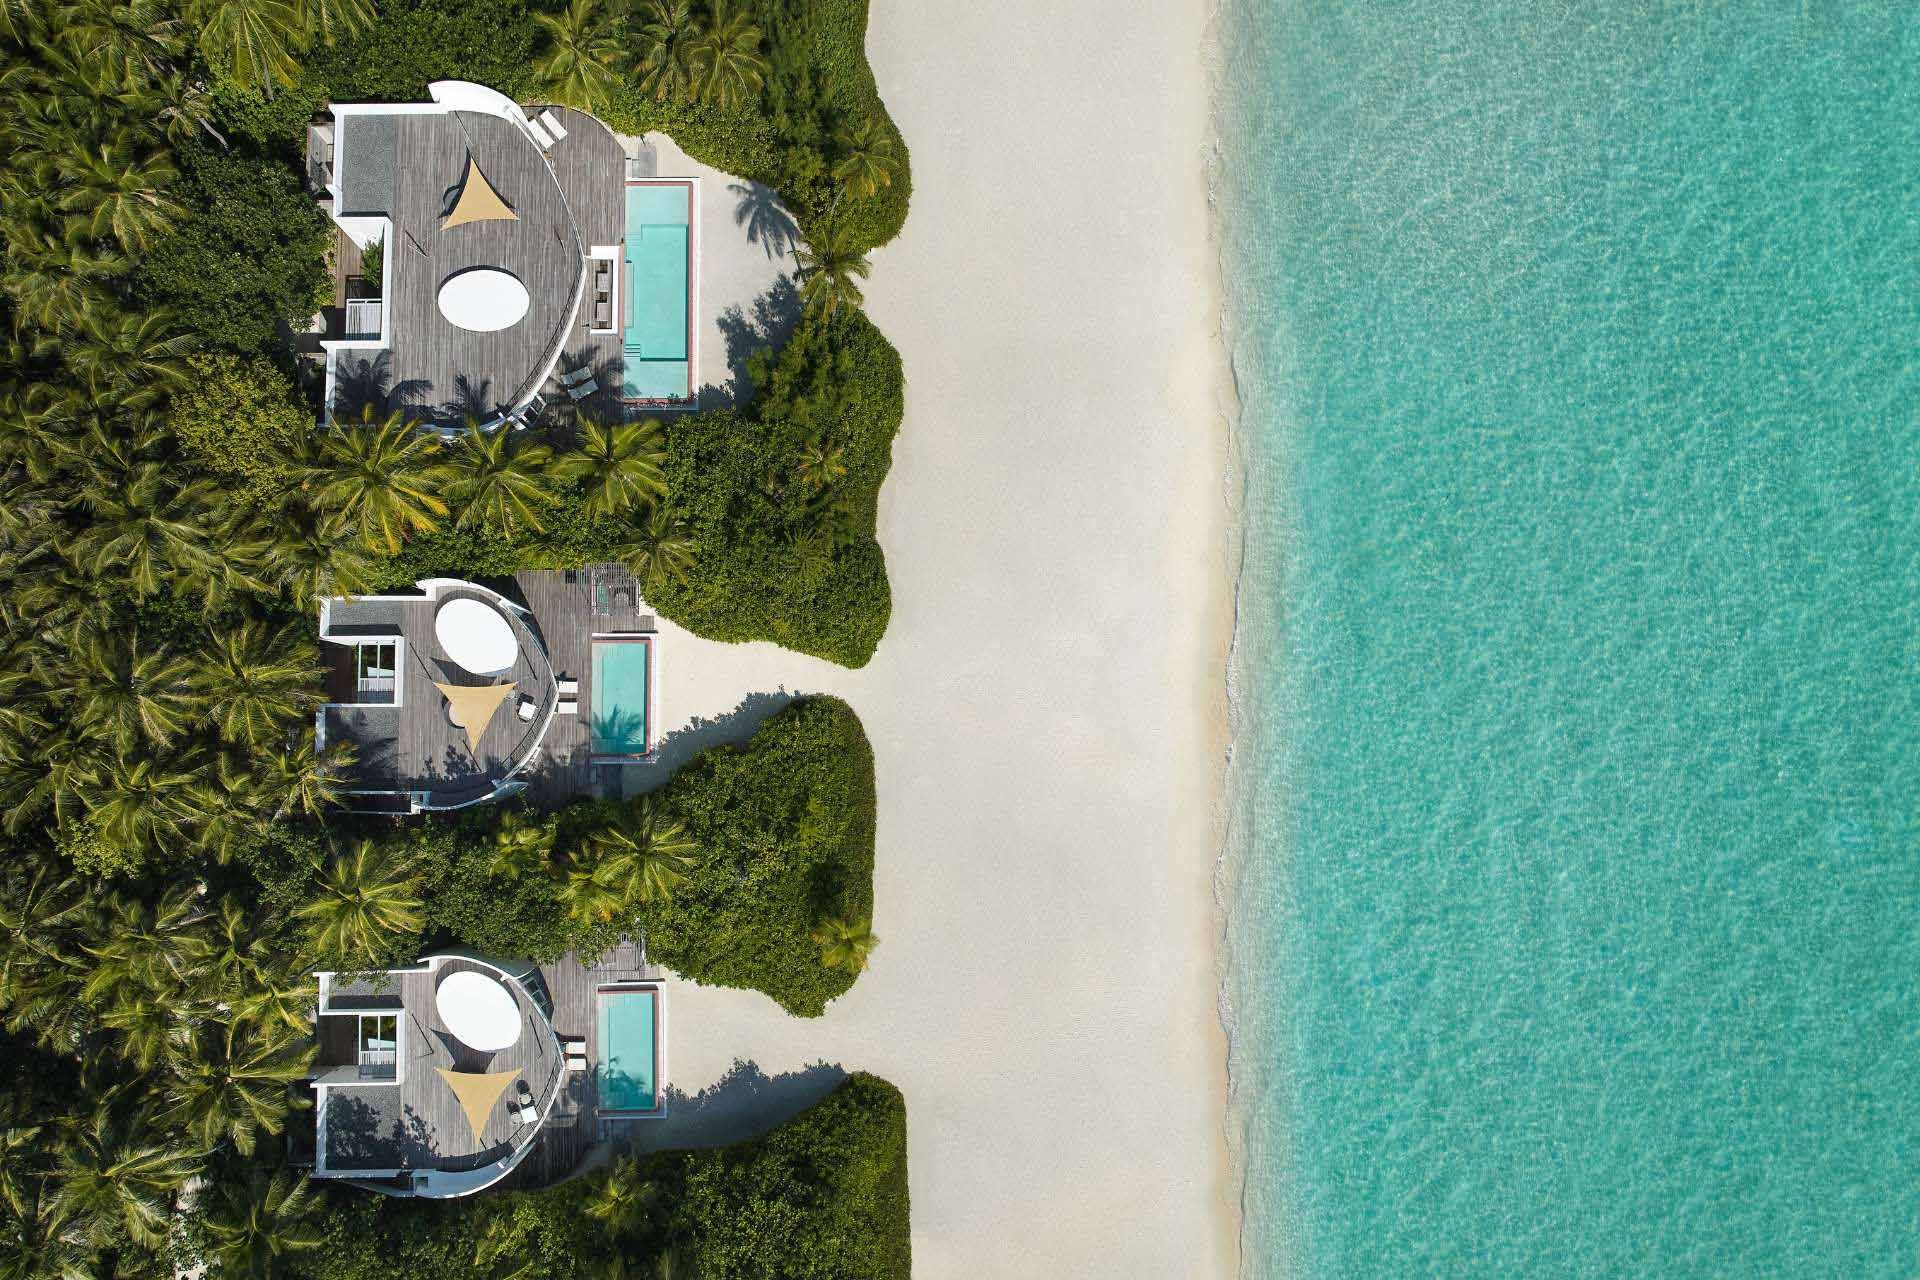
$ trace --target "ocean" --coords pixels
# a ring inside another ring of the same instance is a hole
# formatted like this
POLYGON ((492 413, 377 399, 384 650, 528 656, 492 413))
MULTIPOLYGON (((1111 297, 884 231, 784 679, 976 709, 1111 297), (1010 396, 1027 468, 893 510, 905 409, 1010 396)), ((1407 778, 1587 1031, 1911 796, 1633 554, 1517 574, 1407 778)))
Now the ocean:
POLYGON ((1908 1277, 1920 1272, 1920 39, 1920 7, 1838 0, 1715 4, 1222 0, 1216 188, 1240 417, 1244 549, 1234 657, 1226 998, 1247 1276, 1908 1277))

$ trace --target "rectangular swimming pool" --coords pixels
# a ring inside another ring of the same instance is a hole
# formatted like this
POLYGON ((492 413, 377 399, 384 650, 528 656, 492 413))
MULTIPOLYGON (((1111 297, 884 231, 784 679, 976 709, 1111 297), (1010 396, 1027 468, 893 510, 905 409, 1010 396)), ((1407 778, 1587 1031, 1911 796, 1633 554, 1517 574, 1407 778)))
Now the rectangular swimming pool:
POLYGON ((658 989, 650 986, 602 987, 597 991, 598 1075, 598 1110, 602 1113, 649 1113, 662 1109, 658 1088, 659 1047, 658 1034, 658 989))
POLYGON ((685 181, 628 183, 625 195, 626 326, 623 335, 623 397, 641 401, 684 401, 690 398, 689 302, 692 267, 690 234, 693 187, 685 181))
POLYGON ((602 638, 591 641, 591 703, 589 721, 591 755, 640 759, 650 752, 650 675, 651 641, 647 638, 602 638))

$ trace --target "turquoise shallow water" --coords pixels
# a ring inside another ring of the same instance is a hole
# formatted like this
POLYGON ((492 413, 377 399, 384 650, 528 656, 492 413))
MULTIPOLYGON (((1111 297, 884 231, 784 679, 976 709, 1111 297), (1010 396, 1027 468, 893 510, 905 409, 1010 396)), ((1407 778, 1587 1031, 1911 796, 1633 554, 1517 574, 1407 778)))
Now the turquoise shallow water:
POLYGON ((1219 186, 1242 421, 1246 550, 1237 645, 1229 939, 1234 1128, 1243 1149, 1249 1275, 1912 1276, 1920 1265, 1920 489, 1920 10, 1888 4, 1581 5, 1225 0, 1219 186))

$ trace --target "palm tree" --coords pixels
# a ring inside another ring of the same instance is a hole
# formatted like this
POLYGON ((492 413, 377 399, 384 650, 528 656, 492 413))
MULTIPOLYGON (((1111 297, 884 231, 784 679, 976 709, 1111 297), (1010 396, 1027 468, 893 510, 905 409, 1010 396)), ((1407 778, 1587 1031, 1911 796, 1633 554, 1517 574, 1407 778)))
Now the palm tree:
POLYGON ((434 438, 417 430, 396 412, 378 423, 339 429, 322 437, 322 465, 305 467, 304 474, 314 485, 320 504, 358 526, 364 543, 392 555, 407 534, 431 532, 449 508, 435 491, 441 474, 436 462, 440 447, 434 438))
POLYGON ((190 684, 213 711, 215 727, 225 742, 258 748, 284 738, 290 725, 320 702, 316 688, 321 672, 310 644, 296 640, 287 631, 270 631, 258 620, 250 620, 235 629, 209 632, 207 643, 190 669, 190 684))
MULTIPOLYGON (((76 1218, 73 1205, 58 1198, 47 1181, 35 1178, 7 1194, 0 1212, 0 1280, 95 1280, 99 1277, 86 1225, 76 1218)), ((10 1130, 10 1134, 32 1131, 10 1130)))
POLYGON ((555 833, 552 821, 535 817, 524 810, 512 809, 502 814, 491 840, 492 856, 487 869, 491 876, 518 881, 527 870, 546 867, 551 854, 555 833))
POLYGON ((664 1206, 665 1189, 659 1181, 646 1177, 638 1160, 631 1157, 622 1157, 615 1160, 598 1181, 581 1206, 586 1216, 600 1223, 610 1240, 617 1242, 634 1238, 644 1234, 664 1206))
POLYGON ((300 71, 293 53, 303 45, 311 19, 297 0, 188 0, 184 7, 184 18, 197 29, 197 43, 206 61, 239 87, 271 96, 274 86, 292 84, 300 71))
POLYGON ((796 470, 804 482, 817 492, 829 487, 846 475, 845 446, 821 434, 813 437, 807 441, 796 464, 796 470))
POLYGON ((102 476, 81 495, 94 517, 75 540, 73 550, 78 562, 100 577, 115 576, 139 598, 155 594, 165 583, 202 580, 218 565, 208 549, 210 539, 203 520, 212 492, 203 482, 177 486, 161 464, 147 462, 123 479, 102 476))
POLYGON ((514 432, 504 427, 489 433, 470 422, 447 467, 449 496, 461 509, 456 524, 461 527, 485 522, 511 535, 523 527, 535 533, 542 530, 536 510, 554 500, 545 483, 545 472, 553 453, 544 444, 527 444, 514 432))
POLYGON ((613 548, 615 556, 641 578, 647 590, 656 592, 670 579, 683 581, 697 551, 697 544, 663 505, 654 508, 641 523, 629 526, 622 541, 613 548))
POLYGON ((277 513, 268 531, 273 538, 263 557, 263 572, 271 588, 289 593, 297 604, 305 606, 325 596, 365 594, 371 583, 372 563, 363 544, 349 536, 352 524, 344 515, 295 502, 277 513))
POLYGON ((552 470, 562 479, 582 483, 588 493, 584 511, 591 516, 619 514, 663 497, 667 489, 663 466, 667 456, 663 428, 656 418, 607 426, 583 415, 579 422, 580 439, 577 449, 557 456, 552 470))
POLYGON ((182 207, 166 191, 178 173, 166 150, 138 153, 123 141, 107 141, 85 146, 76 145, 56 161, 65 187, 57 204, 74 217, 87 236, 95 240, 112 239, 127 251, 143 251, 182 214, 182 207))
POLYGON ((767 63, 761 52, 763 38, 761 30, 744 10, 736 7, 735 0, 710 0, 708 20, 693 44, 692 53, 700 74, 702 99, 727 110, 744 104, 745 100, 761 90, 767 63))
POLYGON ((184 828, 203 820, 220 802, 205 778, 192 769, 148 756, 130 757, 122 755, 114 769, 97 781, 90 817, 102 843, 137 860, 153 849, 184 843, 184 828))
POLYGON ((558 889, 559 899, 566 908, 570 919, 583 926, 601 924, 613 919, 625 906, 626 900, 622 890, 620 869, 608 860, 597 859, 590 862, 578 863, 569 868, 558 889))
POLYGON ((559 101, 589 112, 597 111, 618 86, 625 52, 614 35, 614 24, 602 0, 571 0, 559 14, 537 13, 533 16, 544 32, 543 46, 535 61, 534 70, 559 101))
POLYGON ((314 1221, 315 1184, 286 1169, 274 1172, 254 1167, 245 1180, 222 1180, 206 1210, 204 1221, 214 1248, 219 1275, 227 1280, 271 1280, 285 1255, 319 1247, 325 1236, 314 1221))
POLYGON ((609 826, 588 838, 604 882, 617 885, 624 903, 646 903, 668 899, 693 866, 698 847, 680 823, 667 817, 650 794, 637 799, 624 826, 609 826))
POLYGON ((156 898, 117 892, 93 902, 88 929, 92 939, 80 947, 93 960, 80 994, 88 1002, 100 1002, 131 989, 183 991, 194 981, 208 950, 198 928, 204 915, 195 886, 183 883, 156 898))
POLYGON ((409 936, 419 932, 424 922, 417 876, 406 860, 378 852, 371 841, 362 839, 348 852, 338 853, 321 873, 317 896, 295 912, 295 917, 307 923, 310 947, 327 958, 374 962, 386 951, 385 940, 392 935, 409 936))
POLYGON ((804 242, 795 249, 796 271, 802 296, 809 308, 830 318, 842 307, 856 310, 864 301, 857 282, 867 276, 871 266, 846 225, 829 223, 817 241, 804 242))
POLYGON ((832 169, 833 176, 862 198, 873 198, 881 187, 889 186, 898 170, 898 157, 894 134, 875 117, 867 116, 851 129, 844 129, 834 136, 842 156, 832 169))
POLYGON ((871 952, 879 941, 872 932, 870 917, 827 919, 812 931, 812 938, 821 950, 821 962, 825 967, 856 974, 864 970, 871 952))
POLYGON ((79 322, 83 317, 113 305, 106 283, 126 272, 130 261, 121 253, 89 240, 82 226, 71 222, 58 233, 50 229, 10 232, 5 237, 7 252, 4 269, 0 271, 0 287, 18 303, 18 320, 42 329, 59 330, 79 322))
POLYGON ((330 743, 324 751, 316 752, 314 732, 307 731, 287 750, 266 752, 252 761, 248 780, 260 797, 262 810, 276 820, 292 815, 315 818, 340 802, 355 755, 352 745, 344 741, 330 743))
POLYGON ((306 44, 316 43, 331 47, 340 40, 354 35, 371 24, 375 16, 375 10, 371 0, 298 0, 298 12, 306 44))
POLYGON ((636 62, 641 88, 658 102, 691 97, 694 90, 694 61, 699 29, 693 18, 688 0, 644 0, 637 15, 636 42, 638 50, 636 62))
POLYGON ((176 331, 173 317, 158 311, 141 313, 118 312, 85 315, 61 344, 68 364, 78 375, 113 394, 128 408, 144 408, 187 381, 188 370, 182 358, 194 348, 192 336, 176 331))
POLYGON ((77 719, 81 725, 108 738, 118 750, 130 753, 141 740, 164 745, 180 732, 198 705, 191 686, 192 663, 141 643, 138 633, 92 631, 85 637, 71 681, 78 698, 77 719))
POLYGON ((252 1155, 260 1132, 280 1134, 291 1106, 290 1086, 307 1077, 313 1056, 310 1029, 235 1019, 200 1024, 192 1050, 180 1056, 170 1091, 172 1119, 181 1124, 194 1142, 209 1150, 224 1140, 243 1155, 252 1155))
POLYGON ((199 1169, 199 1156, 174 1144, 156 1125, 148 1107, 125 1104, 117 1092, 99 1101, 87 1115, 67 1127, 57 1158, 57 1206, 85 1228, 96 1243, 110 1243, 122 1232, 138 1246, 156 1249, 166 1238, 174 1194, 199 1169))

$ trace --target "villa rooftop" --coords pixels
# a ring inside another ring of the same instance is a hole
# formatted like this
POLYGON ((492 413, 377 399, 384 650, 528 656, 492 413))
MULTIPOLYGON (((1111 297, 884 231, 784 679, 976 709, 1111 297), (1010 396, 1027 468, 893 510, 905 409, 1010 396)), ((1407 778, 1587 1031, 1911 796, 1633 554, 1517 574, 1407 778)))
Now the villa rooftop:
POLYGON ((658 981, 662 971, 647 965, 636 944, 628 942, 584 961, 569 955, 552 964, 507 966, 465 954, 436 955, 410 967, 357 980, 351 975, 323 974, 316 1023, 317 1045, 314 1174, 327 1179, 359 1179, 393 1192, 440 1197, 468 1194, 512 1177, 515 1185, 540 1186, 571 1171, 600 1138, 603 1077, 613 1048, 600 1043, 602 990, 658 981), (511 1044, 496 1050, 478 1050, 462 1041, 445 1019, 436 993, 449 976, 475 973, 510 997, 518 1031, 511 1044), (492 1078, 483 1088, 477 1130, 458 1090, 492 1078), (568 1069, 562 1039, 581 1041, 587 1067, 568 1069), (386 1039, 369 1040, 368 1027, 386 1039), (524 1118, 517 1103, 534 1109, 524 1118))
POLYGON ((491 584, 429 579, 411 592, 323 601, 321 626, 326 701, 316 716, 321 744, 350 743, 356 756, 347 780, 351 807, 379 812, 455 808, 502 796, 525 785, 541 803, 556 804, 591 791, 594 731, 611 738, 629 711, 611 691, 595 688, 594 643, 651 635, 653 626, 630 575, 613 565, 574 572, 528 571, 491 584), (512 664, 479 675, 459 664, 443 643, 436 620, 443 606, 462 598, 477 601, 498 617, 513 639, 512 664), (453 702, 463 689, 489 691, 508 686, 483 708, 476 741, 453 702))
MULTIPOLYGON (((384 340, 354 342, 335 352, 331 413, 336 420, 399 409, 418 419, 456 424, 470 417, 483 423, 523 402, 545 383, 561 355, 603 363, 616 382, 621 350, 617 332, 590 336, 582 300, 589 283, 589 251, 622 243, 626 157, 613 133, 590 116, 565 108, 549 108, 568 133, 545 154, 518 123, 500 116, 428 104, 339 106, 333 141, 336 219, 363 241, 381 217, 392 222, 384 244, 384 340), (479 267, 505 272, 524 285, 529 305, 523 320, 492 332, 475 331, 453 323, 439 310, 440 289, 449 278, 479 267), (443 226, 467 185, 470 161, 512 215, 443 226)), ((358 255, 354 242, 343 237, 342 252, 358 255)))

